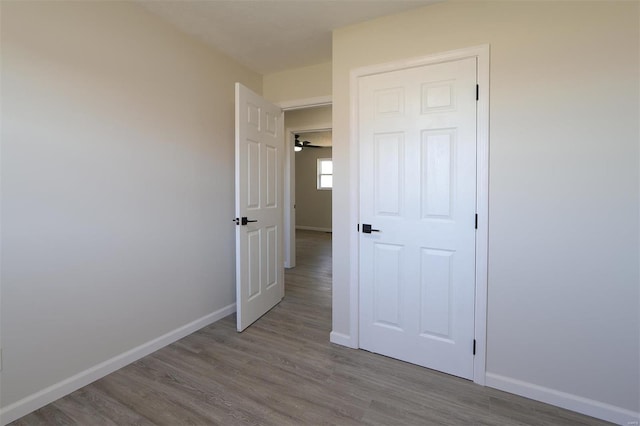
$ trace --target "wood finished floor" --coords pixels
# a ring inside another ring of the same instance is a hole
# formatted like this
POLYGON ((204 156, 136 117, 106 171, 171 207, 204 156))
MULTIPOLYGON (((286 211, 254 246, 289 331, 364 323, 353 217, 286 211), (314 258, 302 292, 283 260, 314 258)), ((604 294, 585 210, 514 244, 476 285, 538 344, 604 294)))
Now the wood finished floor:
POLYGON ((562 409, 473 384, 468 381, 363 351, 349 349, 328 343, 331 321, 331 234, 298 230, 298 266, 286 272, 286 296, 282 302, 243 333, 235 332, 235 315, 230 316, 89 385, 14 422, 12 426, 37 425, 321 425, 600 425, 607 423, 562 409))

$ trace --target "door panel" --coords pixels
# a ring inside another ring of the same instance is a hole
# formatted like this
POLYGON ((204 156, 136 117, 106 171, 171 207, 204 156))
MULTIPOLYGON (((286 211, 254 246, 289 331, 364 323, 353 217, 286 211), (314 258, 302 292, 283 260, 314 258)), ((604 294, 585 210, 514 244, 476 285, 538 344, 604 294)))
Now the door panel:
POLYGON ((277 185, 278 169, 279 165, 277 160, 278 152, 277 148, 267 145, 266 148, 266 165, 267 179, 266 186, 267 190, 266 195, 266 208, 277 208, 277 194, 278 196, 277 185))
POLYGON ((452 291, 452 263, 454 252, 446 250, 438 250, 421 248, 421 287, 422 291, 421 298, 421 321, 420 334, 426 336, 434 336, 447 339, 451 339, 452 291))
POLYGON ((377 215, 398 216, 401 214, 401 199, 404 173, 404 157, 403 153, 404 137, 403 133, 393 133, 391 134, 378 134, 374 136, 375 164, 375 174, 376 178, 374 192, 374 196, 376 208, 377 215))
POLYGON ((283 185, 284 128, 282 111, 245 87, 236 82, 236 280, 237 328, 241 332, 279 302, 284 295, 284 270, 282 246, 282 233, 283 207, 282 203, 283 185), (242 218, 247 218, 247 222, 243 224, 242 218))
POLYGON ((422 144, 420 148, 422 155, 421 169, 422 191, 421 197, 422 203, 422 219, 436 218, 449 219, 451 215, 453 182, 452 157, 454 150, 455 130, 450 130, 422 131, 422 144))
POLYGON ((374 259, 376 271, 374 284, 375 290, 375 323, 378 325, 384 325, 402 329, 401 313, 402 307, 400 303, 401 299, 401 287, 402 253, 403 247, 397 245, 385 244, 374 244, 374 259))
POLYGON ((243 186, 246 185, 247 201, 246 209, 260 209, 260 143, 251 140, 247 140, 247 156, 246 160, 247 164, 246 171, 247 177, 245 182, 241 183, 243 186))
POLYGON ((247 280, 249 287, 248 295, 250 300, 259 295, 261 290, 260 279, 261 259, 260 261, 261 249, 261 229, 251 231, 247 231, 247 237, 248 275, 247 280))
POLYGON ((475 281, 476 127, 476 59, 467 59, 361 77, 358 81, 360 169, 360 222, 381 231, 360 235, 360 344, 362 348, 466 378, 473 376, 473 356, 475 281))
POLYGON ((266 265, 267 269, 266 278, 266 286, 268 290, 273 286, 278 284, 278 257, 273 254, 279 253, 278 240, 278 226, 272 226, 267 228, 266 227, 267 249, 266 253, 267 257, 266 265))

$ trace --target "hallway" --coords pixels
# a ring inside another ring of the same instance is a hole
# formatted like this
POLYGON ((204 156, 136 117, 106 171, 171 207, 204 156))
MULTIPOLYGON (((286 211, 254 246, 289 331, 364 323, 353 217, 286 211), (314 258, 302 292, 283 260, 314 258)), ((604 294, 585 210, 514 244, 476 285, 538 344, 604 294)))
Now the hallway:
POLYGON ((603 422, 555 407, 476 385, 471 382, 367 352, 345 348, 328 342, 331 325, 331 234, 308 231, 297 231, 297 267, 286 271, 286 296, 282 302, 241 334, 235 331, 235 315, 230 316, 144 358, 17 421, 11 425, 199 425, 222 424, 284 425, 319 424, 353 425, 357 424, 386 425, 599 425, 603 422))

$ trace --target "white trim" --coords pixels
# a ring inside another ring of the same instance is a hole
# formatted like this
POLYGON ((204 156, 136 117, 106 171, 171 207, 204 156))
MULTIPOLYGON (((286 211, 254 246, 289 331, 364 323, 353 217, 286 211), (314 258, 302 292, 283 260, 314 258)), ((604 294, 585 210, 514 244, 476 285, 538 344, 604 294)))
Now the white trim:
MULTIPOLYGON (((296 128, 290 132, 294 134, 294 140, 295 138, 295 134, 301 135, 306 133, 327 132, 332 131, 332 123, 323 123, 318 125, 312 126, 308 126, 300 128, 296 128)), ((333 146, 328 146, 326 147, 330 148, 333 146)))
POLYGON ((351 232, 349 240, 350 245, 349 249, 350 269, 350 284, 349 289, 350 309, 349 316, 352 347, 359 348, 359 235, 359 149, 358 102, 359 96, 357 80, 360 76, 360 71, 356 69, 351 71, 350 80, 350 130, 349 153, 350 186, 349 197, 349 208, 351 213, 349 219, 349 229, 351 232))
POLYGON ((285 111, 300 109, 304 109, 314 107, 327 106, 332 105, 332 95, 323 96, 301 99, 297 100, 283 101, 275 104, 285 111))
POLYGON ((486 373, 486 384, 487 386, 549 404, 618 424, 625 425, 637 425, 640 420, 640 413, 590 399, 511 378, 492 373, 486 373))
POLYGON ((348 347, 355 349, 357 349, 357 345, 354 345, 353 341, 352 341, 351 337, 345 334, 332 331, 330 334, 330 342, 336 344, 343 346, 348 347))
POLYGON ((296 229, 305 230, 317 231, 322 232, 332 232, 332 228, 314 227, 308 226, 296 225, 296 229))
POLYGON ((490 69, 490 48, 488 44, 475 48, 477 63, 477 80, 479 87, 479 99, 477 103, 477 113, 476 178, 477 182, 476 191, 476 211, 478 215, 478 224, 476 232, 476 270, 475 323, 476 354, 474 360, 474 382, 481 385, 485 385, 486 367, 486 348, 487 320, 488 258, 489 174, 489 145, 490 69))
POLYGON ((476 193, 478 220, 478 228, 476 234, 476 286, 474 319, 475 325, 476 352, 473 377, 474 383, 485 385, 486 361, 487 284, 488 254, 488 200, 489 122, 489 69, 490 47, 486 44, 478 46, 387 63, 353 69, 350 74, 350 207, 349 227, 352 231, 349 250, 350 254, 350 289, 349 294, 350 340, 355 347, 359 347, 359 239, 356 231, 359 215, 358 113, 358 78, 370 75, 475 57, 477 61, 477 80, 480 87, 480 95, 477 112, 477 184, 476 193))
POLYGON ((237 306, 233 303, 154 339, 81 372, 22 399, 0 410, 0 425, 5 425, 56 400, 65 396, 80 388, 89 384, 178 340, 235 312, 237 306))
POLYGON ((284 243, 284 268, 292 268, 296 266, 295 219, 295 168, 294 135, 292 130, 288 128, 285 131, 285 153, 284 176, 284 221, 283 225, 284 231, 283 239, 284 243))

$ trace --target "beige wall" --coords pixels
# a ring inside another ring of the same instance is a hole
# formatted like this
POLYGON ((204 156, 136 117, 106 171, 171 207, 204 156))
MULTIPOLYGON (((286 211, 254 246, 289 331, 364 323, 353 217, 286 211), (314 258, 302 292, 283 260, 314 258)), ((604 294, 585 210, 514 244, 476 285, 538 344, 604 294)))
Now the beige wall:
POLYGON ((332 64, 329 62, 320 64, 289 70, 267 75, 263 77, 264 97, 268 100, 275 103, 320 97, 331 96, 332 90, 332 64))
POLYGON ((3 409, 87 369, 235 303, 234 266, 234 227, 229 225, 234 213, 234 81, 239 81, 261 93, 262 77, 200 44, 129 2, 29 2, 2 2, 2 289, 1 322, 2 344, 2 405, 3 409))
POLYGON ((295 154, 296 166, 296 227, 317 228, 320 230, 332 230, 332 225, 331 221, 332 207, 331 199, 332 195, 332 190, 317 190, 317 160, 320 158, 332 158, 332 148, 307 148, 295 154))
POLYGON ((311 129, 313 130, 328 129, 332 127, 332 106, 321 106, 323 107, 318 107, 295 110, 285 112, 285 129, 302 130, 311 129))
MULTIPOLYGON (((495 380, 613 412, 628 414, 640 411, 639 248, 638 80, 639 6, 638 2, 495 2, 473 1, 444 3, 334 31, 333 91, 334 155, 335 170, 334 215, 350 218, 349 177, 349 73, 353 68, 488 43, 491 49, 489 250, 487 370, 495 380)), ((349 243, 357 236, 346 220, 334 223, 333 332, 349 335, 349 267, 349 243)))

